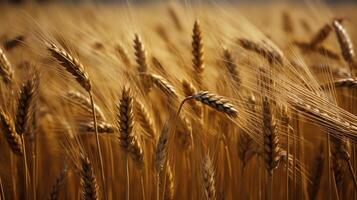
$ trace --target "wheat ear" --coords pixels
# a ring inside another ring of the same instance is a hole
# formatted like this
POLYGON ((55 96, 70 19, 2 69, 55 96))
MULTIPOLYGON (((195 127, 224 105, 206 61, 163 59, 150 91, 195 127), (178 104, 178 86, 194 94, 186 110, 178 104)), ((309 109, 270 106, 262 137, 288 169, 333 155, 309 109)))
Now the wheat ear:
MULTIPOLYGON (((72 103, 78 106, 90 114, 92 114, 92 107, 90 98, 87 97, 79 92, 73 91, 68 91, 66 94, 67 99, 72 103)), ((99 106, 95 104, 94 107, 96 113, 98 117, 104 120, 106 119, 103 113, 103 112, 99 106)))
POLYGON ((114 47, 114 48, 117 53, 117 54, 125 65, 129 67, 132 66, 130 59, 125 49, 122 45, 118 44, 114 47))
POLYGON ((7 84, 11 84, 13 81, 13 70, 3 50, 0 47, 0 75, 5 83, 7 84))
POLYGON ((216 200, 216 192, 215 177, 215 173, 214 169, 213 164, 209 156, 210 155, 206 155, 202 164, 202 168, 203 184, 204 188, 205 196, 207 200, 216 200))
POLYGON ((200 91, 191 96, 187 97, 186 101, 187 100, 192 99, 200 102, 218 111, 226 114, 231 117, 235 118, 238 116, 238 112, 230 102, 223 97, 215 94, 208 91, 200 91))
MULTIPOLYGON (((99 134, 100 133, 114 133, 115 131, 114 125, 111 124, 103 121, 99 122, 98 122, 97 126, 99 134)), ((80 123, 80 131, 85 132, 95 132, 94 122, 86 122, 88 123, 83 122, 84 123, 80 123)))
MULTIPOLYGON (((196 89, 191 83, 186 80, 182 80, 182 84, 183 92, 185 96, 191 96, 195 94, 197 90, 196 89)), ((197 116, 201 118, 202 116, 202 108, 198 105, 196 101, 190 101, 189 103, 192 109, 197 116)))
POLYGON ((150 114, 142 103, 138 101, 136 101, 136 105, 135 114, 136 118, 140 124, 141 126, 149 136, 149 137, 154 139, 156 136, 156 131, 155 127, 153 123, 152 116, 151 118, 150 114))
POLYGON ((169 97, 172 97, 176 99, 178 98, 178 95, 173 85, 166 80, 166 79, 159 75, 155 74, 143 74, 143 76, 147 77, 147 81, 148 80, 151 82, 164 93, 169 97))
POLYGON ((8 143, 10 148, 14 154, 21 156, 23 155, 23 151, 21 139, 17 132, 16 131, 13 121, 10 118, 3 110, 0 110, 0 116, 1 128, 4 135, 8 143))
POLYGON ((195 73, 196 80, 201 87, 202 82, 202 78, 205 67, 204 64, 204 58, 203 39, 203 35, 201 30, 200 25, 198 20, 196 20, 193 27, 192 42, 192 56, 193 56, 192 60, 193 64, 193 68, 195 73))
POLYGON ((107 199, 107 195, 105 177, 102 154, 99 138, 99 135, 97 127, 97 122, 95 110, 95 105, 93 96, 92 91, 92 86, 89 77, 80 61, 69 54, 68 52, 52 43, 48 43, 47 48, 51 53, 54 58, 70 73, 74 76, 78 83, 88 92, 91 102, 92 112, 92 116, 94 124, 96 137, 97 152, 100 162, 101 174, 103 185, 103 192, 106 199, 107 199))
POLYGON ((323 143, 321 143, 320 148, 320 152, 319 150, 317 157, 316 155, 315 164, 312 172, 311 185, 309 194, 309 198, 313 200, 317 199, 317 195, 320 187, 321 180, 323 173, 323 171, 325 160, 323 149, 323 143))
POLYGON ((241 84, 241 79, 240 74, 237 69, 237 65, 236 65, 233 57, 230 51, 226 48, 224 48, 223 51, 223 61, 224 65, 230 76, 233 80, 236 87, 239 88, 241 84))
POLYGON ((269 101, 267 97, 263 97, 263 129, 264 147, 263 156, 267 172, 268 172, 268 199, 272 200, 273 182, 273 170, 278 166, 280 157, 279 153, 280 153, 278 133, 277 132, 276 122, 273 115, 271 111, 271 106, 269 101))
POLYGON ((52 187, 47 199, 50 200, 58 200, 59 198, 59 193, 64 183, 65 179, 67 176, 68 170, 66 165, 61 171, 57 178, 56 179, 54 185, 52 187))
POLYGON ((144 73, 142 72, 147 72, 148 68, 146 58, 146 53, 145 48, 138 34, 135 34, 134 43, 135 56, 136 58, 137 68, 138 72, 144 73))
POLYGON ((81 178, 82 194, 82 198, 85 200, 98 200, 98 187, 97 182, 93 169, 92 165, 88 157, 82 155, 81 158, 81 178))

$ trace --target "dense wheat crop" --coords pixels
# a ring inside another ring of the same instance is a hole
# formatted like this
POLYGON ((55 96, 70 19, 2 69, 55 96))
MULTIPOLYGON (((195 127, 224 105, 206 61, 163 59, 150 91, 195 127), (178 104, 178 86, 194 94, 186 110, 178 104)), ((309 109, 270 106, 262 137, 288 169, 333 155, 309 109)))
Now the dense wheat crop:
POLYGON ((357 199, 357 182, 355 173, 357 166, 357 63, 353 45, 357 40, 356 5, 328 6, 321 3, 252 5, 220 3, 171 2, 154 4, 82 4, 0 5, 0 199, 128 199, 161 200, 186 199, 230 200, 235 199, 357 199))

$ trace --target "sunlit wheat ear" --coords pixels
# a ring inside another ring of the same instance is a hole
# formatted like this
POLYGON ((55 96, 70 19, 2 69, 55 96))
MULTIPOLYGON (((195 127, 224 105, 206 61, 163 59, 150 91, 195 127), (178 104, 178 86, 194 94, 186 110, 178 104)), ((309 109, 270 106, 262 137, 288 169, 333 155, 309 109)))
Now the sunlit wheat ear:
POLYGON ((35 100, 38 87, 38 78, 36 74, 34 74, 29 80, 24 83, 20 89, 19 95, 17 103, 17 109, 16 113, 15 122, 16 132, 21 135, 28 131, 29 126, 30 126, 33 113, 34 106, 36 99, 35 100))
POLYGON ((240 38, 237 41, 238 44, 243 48, 248 51, 254 52, 255 53, 261 56, 267 60, 270 64, 276 63, 281 64, 283 64, 283 59, 282 55, 278 52, 272 49, 269 49, 261 44, 262 43, 255 42, 251 40, 240 38))
POLYGON ((175 26, 175 27, 178 31, 182 31, 183 30, 181 22, 177 13, 172 6, 169 6, 168 9, 168 13, 175 26))
POLYGON ((238 115, 238 111, 234 108, 233 104, 230 103, 229 100, 224 99, 224 97, 217 95, 208 91, 201 91, 189 97, 188 98, 188 99, 192 99, 200 102, 218 111, 226 114, 231 117, 236 118, 238 115))
MULTIPOLYGON (((106 122, 98 122, 97 126, 98 132, 99 133, 113 133, 115 132, 115 128, 114 125, 111 124, 106 122)), ((82 122, 84 123, 80 123, 79 131, 80 130, 82 132, 95 132, 95 130, 94 123, 92 122, 82 122)))
POLYGON ((236 65, 233 57, 230 51, 226 48, 224 48, 223 51, 223 61, 224 65, 230 76, 233 80, 235 84, 236 87, 239 87, 241 84, 241 78, 239 73, 237 69, 237 65, 236 65))
POLYGON ((135 112, 135 116, 137 120, 140 124, 141 126, 148 135, 150 138, 155 139, 156 137, 156 131, 152 118, 150 114, 142 103, 138 101, 136 101, 135 112))
POLYGON ((122 45, 118 44, 114 47, 114 51, 115 50, 117 54, 115 55, 118 55, 123 63, 128 67, 132 66, 130 59, 125 49, 122 45))
POLYGON ((216 192, 215 177, 215 173, 214 169, 213 164, 208 154, 204 158, 202 165, 202 169, 203 183, 204 188, 205 196, 207 200, 216 200, 216 192))
MULTIPOLYGON (((353 78, 342 78, 344 79, 340 79, 333 81, 333 86, 334 84, 335 88, 357 88, 357 80, 353 78)), ((332 87, 328 84, 326 85, 322 85, 321 87, 325 89, 329 89, 327 88, 332 87)))
POLYGON ((134 43, 135 56, 137 67, 138 72, 144 73, 142 72, 147 72, 148 69, 146 57, 146 52, 143 44, 138 34, 135 34, 134 43))
POLYGON ((60 64, 62 66, 70 73, 74 76, 77 81, 87 92, 91 92, 91 83, 89 77, 80 61, 72 56, 67 52, 63 49, 59 47, 52 43, 47 44, 47 49, 50 51, 52 55, 60 64))
POLYGON ((323 175, 323 172, 325 160, 323 149, 323 143, 321 143, 320 146, 320 151, 317 152, 317 155, 314 162, 314 166, 312 170, 311 185, 309 188, 309 195, 310 199, 315 200, 317 196, 318 192, 320 188, 321 183, 321 179, 323 175))
POLYGON ((53 185, 49 194, 47 200, 58 200, 59 198, 60 191, 64 183, 65 179, 67 176, 68 170, 66 165, 61 171, 55 181, 54 185, 53 185))
MULTIPOLYGON (((73 91, 68 91, 66 94, 66 98, 72 103, 80 107, 89 114, 93 113, 92 112, 92 109, 91 100, 87 97, 79 92, 73 91)), ((95 104, 94 107, 97 117, 101 117, 100 118, 105 120, 105 117, 100 107, 95 104)))
POLYGON ((204 56, 203 39, 203 35, 201 30, 200 25, 198 20, 196 20, 194 24, 192 38, 192 53, 193 59, 192 57, 193 67, 194 73, 196 81, 200 84, 202 83, 203 73, 205 68, 204 63, 204 56))
POLYGON ((276 121, 271 110, 271 105, 267 97, 263 97, 263 128, 264 148, 263 155, 267 171, 271 171, 273 170, 278 166, 279 162, 280 155, 278 154, 280 153, 279 140, 276 121))
MULTIPOLYGON (((195 87, 191 83, 186 80, 182 80, 182 84, 183 92, 185 96, 193 96, 197 91, 195 87)), ((194 112, 198 117, 202 117, 202 108, 194 101, 189 101, 189 103, 194 112)))
POLYGON ((133 109, 133 99, 129 87, 125 87, 122 91, 122 95, 118 106, 118 110, 117 117, 119 133, 119 143, 121 147, 125 152, 129 152, 131 141, 133 137, 134 118, 133 109))
MULTIPOLYGON (((171 165, 167 165, 165 176, 166 176, 166 180, 165 193, 165 200, 174 200, 175 189, 174 180, 175 180, 170 166, 171 165)), ((162 180, 164 179, 159 179, 162 180)))
POLYGON ((176 99, 178 98, 178 95, 174 87, 171 83, 161 76, 156 74, 144 74, 142 75, 146 77, 146 80, 150 81, 154 85, 158 88, 169 97, 172 97, 176 99))
POLYGON ((160 134, 159 139, 156 146, 155 159, 154 163, 156 172, 158 174, 162 171, 167 160, 168 146, 169 134, 170 126, 169 122, 166 122, 163 127, 160 134))
POLYGON ((89 158, 83 155, 81 157, 80 163, 81 161, 81 177, 82 195, 82 199, 87 200, 98 200, 98 187, 96 178, 94 173, 92 164, 89 159, 89 158))
POLYGON ((0 121, 1 129, 7 141, 12 152, 20 156, 24 155, 23 154, 23 151, 22 144, 20 136, 16 133, 15 127, 13 122, 7 114, 2 110, 0 110, 0 121))
POLYGON ((0 47, 0 75, 3 80, 6 84, 11 84, 13 81, 13 72, 14 74, 12 67, 5 54, 3 50, 0 47))
POLYGON ((356 70, 352 68, 356 68, 356 66, 354 66, 355 60, 355 55, 352 42, 346 30, 343 26, 338 20, 334 20, 333 23, 333 27, 334 27, 338 42, 339 43, 343 58, 349 64, 351 72, 354 70, 356 70))

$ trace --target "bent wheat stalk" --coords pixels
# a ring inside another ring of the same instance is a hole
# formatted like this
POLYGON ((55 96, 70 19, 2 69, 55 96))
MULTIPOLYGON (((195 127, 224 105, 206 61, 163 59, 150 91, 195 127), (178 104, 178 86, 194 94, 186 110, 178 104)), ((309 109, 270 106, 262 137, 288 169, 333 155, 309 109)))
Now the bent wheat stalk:
POLYGON ((105 175, 103 163, 102 153, 99 139, 99 135, 97 127, 97 122, 95 106, 92 90, 92 85, 88 75, 85 70, 81 62, 77 59, 73 57, 65 50, 59 47, 52 43, 47 43, 47 48, 51 53, 52 57, 56 59, 62 67, 64 67, 68 72, 72 74, 79 84, 87 91, 90 98, 91 107, 92 111, 92 116, 94 124, 95 131, 96 137, 97 153, 99 158, 101 171, 101 175, 103 184, 103 193, 106 199, 108 199, 106 188, 105 175))

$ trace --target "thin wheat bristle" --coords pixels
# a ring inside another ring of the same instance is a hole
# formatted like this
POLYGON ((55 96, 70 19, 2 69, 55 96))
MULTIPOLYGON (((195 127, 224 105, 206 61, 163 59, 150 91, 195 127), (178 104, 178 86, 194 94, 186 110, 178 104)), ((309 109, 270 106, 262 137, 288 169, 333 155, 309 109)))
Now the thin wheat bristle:
POLYGON ((0 116, 1 128, 4 135, 9 145, 9 146, 13 152, 14 153, 20 156, 24 155, 23 154, 23 151, 22 144, 20 136, 16 133, 16 130, 13 122, 7 114, 2 110, 0 110, 0 116))
POLYGON ((142 103, 138 101, 136 101, 136 103, 135 116, 138 121, 143 129, 148 134, 150 138, 156 138, 156 129, 154 126, 152 118, 150 115, 150 114, 142 103))
POLYGON ((118 44, 114 47, 114 50, 118 53, 115 55, 118 55, 124 64, 129 67, 132 66, 130 59, 125 49, 122 45, 118 44))
POLYGON ((13 81, 13 73, 14 73, 9 61, 8 60, 3 50, 0 47, 0 74, 3 80, 6 84, 11 84, 13 81))
POLYGON ((199 84, 201 84, 202 80, 203 73, 205 68, 204 63, 204 58, 203 39, 203 35, 201 30, 200 25, 198 20, 196 20, 194 24, 192 38, 192 52, 193 60, 192 58, 194 72, 197 79, 196 79, 199 84))
POLYGON ((343 57, 346 62, 351 65, 351 64, 355 62, 355 55, 352 42, 346 30, 343 26, 338 20, 334 20, 333 22, 333 26, 335 30, 336 35, 342 54, 343 57))
POLYGON ((72 56, 67 52, 63 49, 59 47, 52 43, 48 44, 47 48, 51 53, 52 55, 59 63, 62 66, 70 73, 74 76, 77 81, 87 92, 91 92, 91 82, 88 75, 80 61, 72 56))
MULTIPOLYGON (((80 107, 89 114, 92 114, 92 108, 90 99, 86 96, 76 91, 67 91, 65 95, 70 102, 80 107)), ((95 104, 94 105, 95 112, 98 118, 105 119, 105 117, 102 110, 101 111, 100 107, 95 104)))
POLYGON ((270 171, 274 170, 277 166, 278 166, 280 157, 279 152, 280 154, 279 139, 277 129, 276 121, 271 110, 271 105, 267 97, 263 97, 263 129, 264 147, 263 156, 267 170, 270 171))
POLYGON ((17 104, 17 110, 16 114, 15 121, 16 132, 21 135, 25 134, 28 129, 31 122, 33 109, 34 107, 36 92, 38 86, 36 74, 34 76, 23 84, 20 90, 18 99, 17 104))
POLYGON ((84 156, 82 157, 81 158, 81 177, 82 195, 82 199, 85 200, 98 200, 98 187, 96 177, 93 170, 93 167, 88 157, 84 156))
POLYGON ((137 66, 137 68, 138 72, 143 73, 143 72, 147 72, 148 68, 146 58, 146 53, 145 48, 138 34, 135 34, 134 42, 135 58, 137 66))
MULTIPOLYGON (((114 125, 111 124, 106 122, 100 121, 99 123, 98 121, 97 127, 98 133, 114 133, 115 131, 114 125)), ((85 132, 95 132, 94 122, 89 122, 87 123, 80 123, 80 131, 85 132)))
POLYGON ((209 156, 210 155, 206 155, 202 164, 203 181, 205 196, 207 200, 216 200, 216 192, 215 177, 215 173, 214 169, 213 164, 209 156))
POLYGON ((174 87, 171 83, 161 76, 156 74, 143 74, 143 76, 147 77, 147 80, 149 80, 164 93, 168 96, 177 99, 178 97, 178 95, 174 87))
POLYGON ((236 87, 239 88, 241 84, 241 78, 239 73, 237 69, 237 65, 236 65, 232 55, 230 51, 226 48, 224 48, 223 51, 223 59, 224 65, 226 69, 229 73, 230 77, 232 78, 234 82, 236 87))
POLYGON ((59 199, 60 191, 64 183, 65 179, 67 176, 68 170, 66 165, 61 171, 55 181, 54 185, 53 185, 49 194, 47 200, 57 200, 59 199))
POLYGON ((195 94, 191 96, 191 98, 202 103, 207 105, 212 108, 220 112, 222 112, 234 118, 235 118, 238 116, 238 112, 230 102, 222 97, 208 91, 200 91, 195 94))

